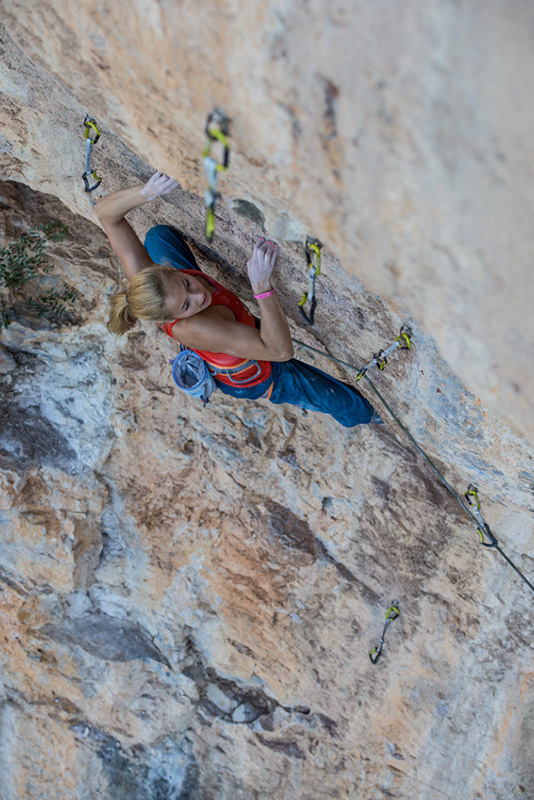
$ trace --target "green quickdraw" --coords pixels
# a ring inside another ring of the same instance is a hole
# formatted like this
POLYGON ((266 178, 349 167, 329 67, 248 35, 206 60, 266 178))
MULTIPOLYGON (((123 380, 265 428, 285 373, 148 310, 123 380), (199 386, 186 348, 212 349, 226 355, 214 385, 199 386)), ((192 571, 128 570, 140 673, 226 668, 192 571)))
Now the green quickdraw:
POLYGON ((230 148, 228 140, 230 120, 221 109, 215 108, 208 116, 205 128, 207 142, 202 155, 208 183, 208 188, 205 193, 206 215, 206 239, 211 242, 215 227, 215 205, 220 196, 216 189, 218 173, 227 170, 229 166, 230 148), (214 142, 220 142, 223 148, 222 163, 211 156, 211 149, 214 142))
POLYGON ((471 507, 473 514, 476 518, 478 523, 477 532, 478 532, 481 544, 486 547, 497 547, 499 543, 497 539, 492 532, 489 526, 483 520, 480 509, 480 501, 478 495, 478 490, 473 484, 469 484, 468 488, 464 495, 468 503, 471 507), (486 537, 490 540, 486 542, 484 537, 486 537))
POLYGON ((84 183, 84 188, 85 192, 89 193, 95 190, 102 182, 102 178, 97 175, 96 171, 91 169, 91 160, 93 147, 98 141, 101 135, 100 131, 97 126, 96 121, 91 115, 87 114, 84 120, 86 148, 85 159, 85 170, 82 176, 84 183), (95 182, 91 187, 89 180, 91 176, 95 182))
POLYGON ((372 663, 376 664, 379 659, 383 649, 385 634, 390 623, 400 615, 399 600, 393 600, 385 615, 386 620, 381 637, 380 637, 378 645, 369 651, 369 657, 372 663))
POLYGON ((372 367, 377 366, 381 372, 384 370, 388 362, 387 357, 393 352, 397 350, 411 350, 411 341, 412 333, 411 329, 408 325, 403 324, 398 335, 395 340, 387 349, 378 351, 373 357, 373 359, 361 368, 356 377, 356 381, 361 380, 372 367))
POLYGON ((307 292, 304 292, 301 299, 298 303, 299 309, 303 318, 308 325, 313 326, 315 310, 317 305, 317 300, 315 292, 316 280, 320 274, 321 264, 321 252, 322 244, 316 237, 307 236, 304 248, 308 269, 309 288, 307 292), (304 309, 306 302, 310 302, 310 311, 308 316, 304 309))

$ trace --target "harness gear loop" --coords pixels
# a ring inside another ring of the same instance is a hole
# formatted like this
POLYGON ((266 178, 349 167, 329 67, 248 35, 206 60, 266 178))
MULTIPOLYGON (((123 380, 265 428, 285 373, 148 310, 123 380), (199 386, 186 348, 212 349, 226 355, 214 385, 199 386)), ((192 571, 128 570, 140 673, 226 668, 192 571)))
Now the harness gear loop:
POLYGON ((207 362, 208 368, 211 374, 215 377, 219 374, 227 376, 232 382, 238 386, 244 384, 246 384, 255 379, 261 374, 261 368, 256 360, 250 359, 237 366, 227 368, 216 366, 207 362), (252 368, 253 366, 256 370, 256 373, 242 380, 232 377, 252 368))
POLYGON ((400 615, 399 600, 393 600, 385 615, 386 620, 382 634, 376 647, 369 651, 369 656, 372 663, 376 664, 380 657, 384 643, 385 634, 390 623, 400 615))
POLYGON ((316 278, 320 275, 321 265, 321 252, 322 244, 317 238, 307 235, 304 248, 308 270, 309 287, 308 291, 303 293, 302 297, 298 304, 300 312, 307 325, 314 326, 314 316, 317 303, 315 292, 316 278), (308 300, 310 303, 310 311, 308 316, 304 310, 304 306, 308 300))
POLYGON ((478 490, 473 484, 469 484, 468 488, 464 495, 469 505, 471 506, 473 513, 477 520, 478 524, 477 530, 481 544, 486 547, 497 547, 499 543, 497 539, 493 534, 489 526, 483 519, 480 509, 480 502, 478 494, 478 490), (489 538, 489 542, 484 540, 485 535, 489 538))
POLYGON ((96 121, 91 115, 86 114, 83 124, 85 128, 86 151, 85 156, 85 170, 82 176, 84 183, 84 188, 85 192, 89 193, 95 190, 103 180, 91 167, 92 148, 98 141, 101 135, 100 131, 97 126, 96 121), (90 186, 89 177, 93 178, 95 182, 94 185, 90 186))
POLYGON ((373 360, 378 367, 380 371, 384 370, 388 362, 383 350, 381 349, 373 356, 373 360))
POLYGON ((220 108, 215 108, 208 116, 205 127, 207 141, 202 154, 208 184, 208 188, 205 193, 206 217, 206 237, 209 242, 213 235, 215 227, 215 206, 217 201, 221 196, 216 187, 218 173, 227 170, 229 166, 230 146, 227 137, 229 133, 229 119, 220 108), (221 162, 217 161, 211 154, 211 149, 214 142, 220 142, 223 149, 221 162))

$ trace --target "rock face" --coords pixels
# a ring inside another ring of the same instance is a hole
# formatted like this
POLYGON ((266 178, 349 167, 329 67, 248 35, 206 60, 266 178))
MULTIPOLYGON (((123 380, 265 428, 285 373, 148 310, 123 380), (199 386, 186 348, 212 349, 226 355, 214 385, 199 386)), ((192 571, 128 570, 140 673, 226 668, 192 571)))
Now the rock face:
MULTIPOLYGON (((528 44, 533 9, 526 3, 484 5, 353 3, 197 3, 135 2, 128 6, 62 2, 26 4, 3 1, 1 233, 7 242, 37 222, 60 218, 71 235, 50 249, 64 280, 82 295, 73 322, 59 327, 22 318, 1 334, 0 589, 1 593, 0 800, 283 798, 468 798, 506 800, 534 797, 534 727, 531 592, 497 552, 479 547, 475 527, 377 403, 387 425, 347 430, 320 415, 217 395, 206 409, 174 390, 167 361, 177 350, 154 326, 142 326, 120 341, 105 331, 108 302, 122 274, 82 190, 84 113, 93 113, 104 133, 93 154, 105 193, 143 179, 157 166, 181 179, 181 191, 130 215, 140 236, 155 223, 173 224, 185 233, 203 269, 249 300, 244 264, 255 236, 262 229, 282 244, 277 289, 297 339, 359 365, 411 323, 415 349, 395 354, 374 382, 460 495, 471 480, 479 485, 485 516, 508 554, 532 581, 533 420, 527 404, 533 376, 525 373, 533 324, 528 286, 533 233, 526 213, 532 202, 532 107, 528 100, 534 65, 528 44), (216 236, 209 246, 204 239, 202 150, 205 114, 218 104, 232 117, 232 170, 221 177, 216 236), (301 241, 309 231, 326 242, 315 329, 302 329, 296 302, 306 284, 301 241), (400 600, 401 615, 387 630, 383 657, 374 668, 368 660, 393 597, 400 600)), ((301 349, 296 354, 347 380, 355 375, 301 349)))

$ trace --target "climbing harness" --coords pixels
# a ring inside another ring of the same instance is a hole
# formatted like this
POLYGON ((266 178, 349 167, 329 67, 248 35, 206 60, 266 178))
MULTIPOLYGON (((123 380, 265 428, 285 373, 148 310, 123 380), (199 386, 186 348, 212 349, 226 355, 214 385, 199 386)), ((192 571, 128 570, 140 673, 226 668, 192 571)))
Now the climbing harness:
POLYGON ((498 541, 487 524, 483 520, 480 509, 480 501, 478 495, 478 490, 473 484, 469 484, 468 488, 464 496, 471 507, 472 511, 478 522, 477 532, 478 532, 481 544, 486 547, 495 547, 498 545, 498 541), (488 542, 483 540, 486 535, 490 541, 488 542))
POLYGON ((227 170, 229 165, 230 147, 228 140, 230 120, 220 108, 215 108, 208 116, 205 128, 207 142, 202 155, 208 183, 208 188, 205 193, 206 215, 206 237, 209 242, 213 236, 215 225, 215 205, 220 196, 216 189, 218 173, 227 170), (222 162, 218 162, 211 154, 212 143, 219 141, 223 148, 222 162))
POLYGON ((388 627, 393 620, 400 616, 399 600, 393 600, 385 615, 386 620, 381 637, 380 637, 378 645, 369 651, 369 657, 372 663, 376 664, 380 657, 383 648, 385 635, 388 627))
POLYGON ((250 359, 233 367, 220 367, 211 364, 194 351, 181 344, 179 354, 173 359, 167 359, 172 365, 172 376, 177 386, 187 394, 200 399, 205 407, 212 394, 217 388, 214 378, 219 374, 227 376, 231 382, 238 386, 244 385, 257 378, 262 371, 258 361, 250 359), (248 370, 252 367, 256 367, 256 374, 241 380, 235 376, 248 370))
MULTIPOLYGON (((500 554, 530 588, 534 593, 534 586, 523 573, 511 560, 498 543, 493 534, 489 535, 489 528, 482 519, 479 508, 470 502, 466 504, 452 487, 423 449, 417 442, 409 431, 371 380, 368 375, 364 374, 365 379, 371 388, 397 424, 415 448, 429 465, 445 488, 477 525, 480 537, 480 526, 490 539, 491 544, 485 544, 497 550, 500 554)), ((293 339, 294 343, 310 351, 317 353, 338 364, 358 372, 362 370, 350 363, 332 356, 297 339, 293 339)))
POLYGON ((373 357, 358 373, 356 377, 356 381, 360 381, 373 366, 378 366, 379 370, 383 371, 388 363, 387 359, 390 354, 398 349, 403 350, 405 349, 410 350, 412 333, 411 329, 408 325, 403 324, 398 335, 393 343, 388 348, 379 350, 373 357))
POLYGON ((91 169, 91 160, 93 147, 98 141, 101 135, 100 131, 97 126, 96 121, 91 115, 86 114, 83 124, 85 128, 86 151, 85 156, 85 170, 82 176, 84 183, 84 188, 85 192, 89 193, 95 190, 102 182, 102 178, 97 175, 96 171, 91 169), (95 182, 91 187, 89 180, 91 176, 95 182))
POLYGON ((307 236, 304 248, 308 269, 309 289, 303 293, 301 300, 298 303, 299 309, 303 318, 308 325, 313 326, 315 310, 317 305, 317 300, 315 292, 316 284, 316 280, 320 273, 321 265, 321 253, 322 243, 316 238, 311 236, 307 236), (310 302, 310 311, 308 316, 304 309, 306 302, 310 302))

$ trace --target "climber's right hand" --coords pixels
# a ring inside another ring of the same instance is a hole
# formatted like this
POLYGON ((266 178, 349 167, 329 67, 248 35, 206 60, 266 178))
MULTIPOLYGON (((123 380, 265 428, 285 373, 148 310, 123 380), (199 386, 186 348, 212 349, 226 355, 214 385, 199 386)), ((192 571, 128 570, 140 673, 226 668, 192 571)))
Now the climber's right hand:
POLYGON ((179 182, 173 179, 167 175, 157 170, 146 183, 141 190, 141 194, 145 197, 147 201, 151 201, 159 197, 170 193, 180 186, 179 182))
POLYGON ((257 241, 251 258, 247 263, 249 278, 255 295, 271 290, 271 283, 270 279, 274 268, 278 252, 278 245, 261 237, 257 241))

